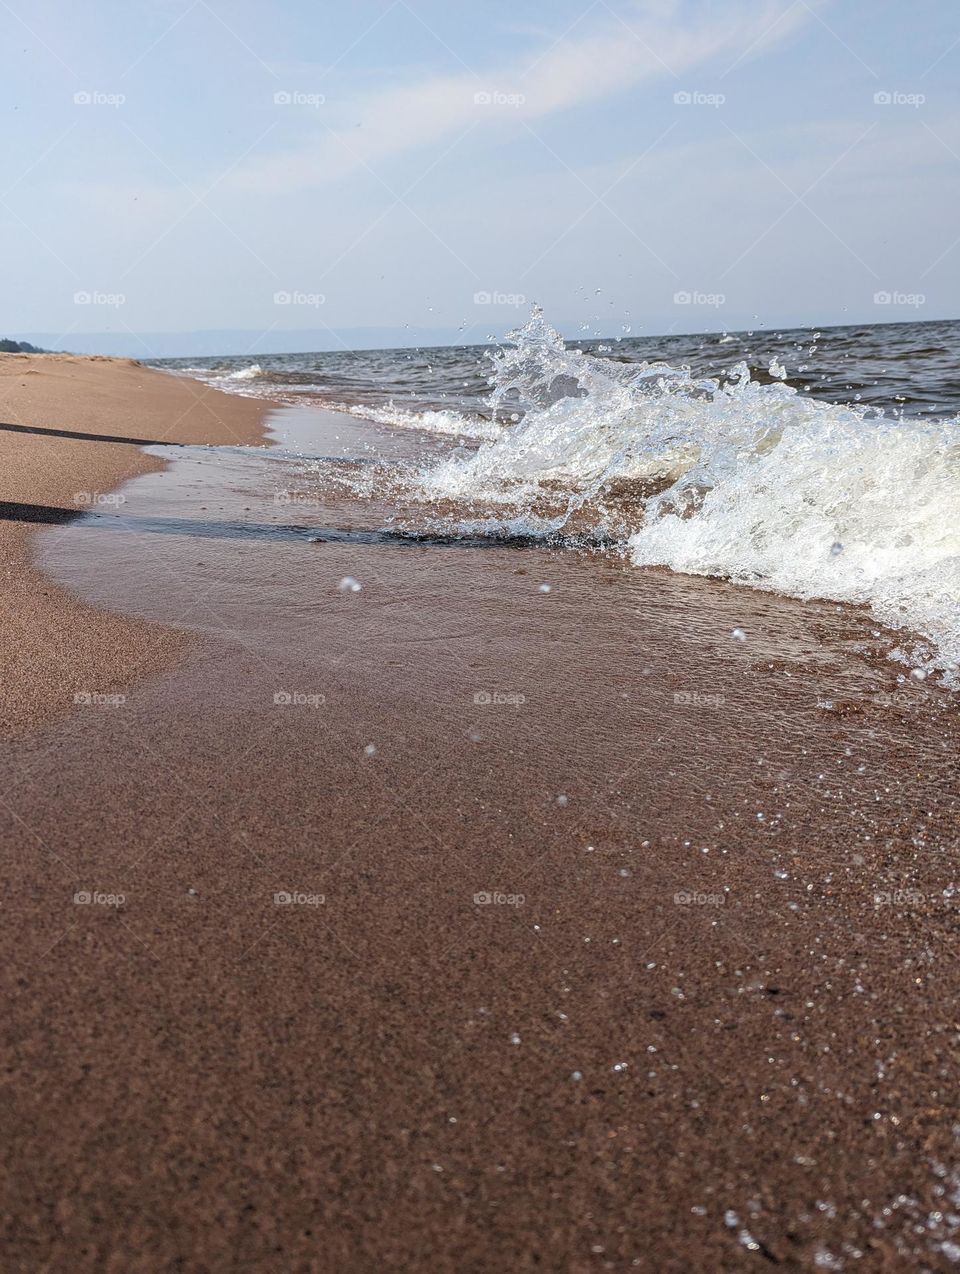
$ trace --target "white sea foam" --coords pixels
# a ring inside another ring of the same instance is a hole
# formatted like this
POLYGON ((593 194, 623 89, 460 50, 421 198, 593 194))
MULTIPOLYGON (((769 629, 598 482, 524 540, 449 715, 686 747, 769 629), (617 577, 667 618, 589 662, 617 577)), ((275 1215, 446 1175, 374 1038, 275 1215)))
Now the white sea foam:
POLYGON ((495 439, 502 431, 502 426, 494 422, 470 418, 450 410, 435 410, 413 411, 397 407, 392 402, 380 407, 363 405, 343 406, 338 407, 353 415, 376 422, 402 428, 416 429, 421 431, 474 439, 495 439))
POLYGON ((222 378, 224 381, 237 382, 250 381, 255 379, 263 374, 263 370, 257 363, 230 373, 222 378))
POLYGON ((869 604, 881 622, 925 635, 933 648, 908 655, 956 686, 960 678, 960 420, 918 421, 887 418, 875 410, 818 403, 784 383, 758 384, 741 363, 722 380, 698 380, 663 363, 632 367, 567 349, 538 312, 523 329, 511 334, 515 345, 494 355, 494 418, 506 426, 470 456, 458 455, 420 474, 420 499, 457 501, 486 512, 458 522, 465 532, 552 536, 570 531, 587 511, 597 528, 616 539, 637 565, 661 564, 686 573, 713 575, 796 596, 869 604))

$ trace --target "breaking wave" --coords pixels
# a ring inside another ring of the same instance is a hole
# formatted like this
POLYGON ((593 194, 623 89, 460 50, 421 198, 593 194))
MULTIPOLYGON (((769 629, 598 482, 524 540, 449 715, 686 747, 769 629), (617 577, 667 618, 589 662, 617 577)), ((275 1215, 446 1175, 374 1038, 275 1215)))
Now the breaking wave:
POLYGON ((930 645, 901 654, 923 674, 939 671, 947 684, 960 685, 960 418, 918 421, 887 417, 879 409, 818 402, 785 383, 786 369, 772 360, 764 384, 752 378, 745 362, 720 377, 701 379, 664 362, 627 365, 568 348, 537 311, 524 327, 509 335, 514 344, 493 355, 491 406, 495 431, 472 454, 459 453, 417 474, 414 498, 431 507, 431 521, 470 534, 537 536, 546 539, 589 537, 618 546, 636 565, 662 565, 684 573, 716 576, 801 598, 821 598, 869 605, 882 623, 925 636, 930 645))
POLYGON ((464 438, 483 439, 494 439, 500 436, 502 428, 497 422, 468 417, 455 411, 445 410, 414 411, 403 409, 390 403, 382 407, 336 404, 335 408, 374 422, 399 427, 464 438))

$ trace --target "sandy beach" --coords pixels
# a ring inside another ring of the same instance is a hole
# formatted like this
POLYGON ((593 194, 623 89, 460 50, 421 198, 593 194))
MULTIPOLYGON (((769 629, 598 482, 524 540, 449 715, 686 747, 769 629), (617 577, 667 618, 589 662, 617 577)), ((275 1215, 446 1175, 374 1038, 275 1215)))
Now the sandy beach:
POLYGON ((0 728, 10 729, 62 711, 76 693, 113 686, 168 665, 184 638, 178 633, 140 627, 83 606, 53 588, 30 564, 30 531, 39 524, 60 524, 76 510, 116 509, 110 492, 117 483, 160 464, 142 451, 142 443, 249 443, 261 440, 262 405, 226 398, 187 379, 173 380, 130 360, 50 355, 4 354, 0 360, 2 458, 7 480, 0 502, 0 546, 5 566, 0 587, 0 633, 5 665, 0 690, 0 728))
MULTIPOLYGON (((20 1271, 535 1270, 949 1269, 960 1171, 956 1127, 956 707, 942 690, 897 680, 886 637, 866 612, 535 547, 380 543, 333 502, 294 510, 218 471, 217 453, 190 450, 196 470, 143 454, 139 443, 260 443, 267 406, 120 361, 2 356, 4 742, 0 750, 5 1078, 3 1268, 20 1271), (103 512, 104 530, 64 520, 77 507, 103 512)), ((361 426, 327 412, 316 427, 339 439, 361 426)))

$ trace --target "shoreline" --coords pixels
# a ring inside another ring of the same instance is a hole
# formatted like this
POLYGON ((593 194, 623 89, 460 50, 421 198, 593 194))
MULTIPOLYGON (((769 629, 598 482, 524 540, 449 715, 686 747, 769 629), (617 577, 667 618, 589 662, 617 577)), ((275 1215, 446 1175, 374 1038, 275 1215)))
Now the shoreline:
MULTIPOLYGON (((0 854, 10 1006, 0 1031, 12 1100, 0 1220, 13 1269, 398 1270, 738 1270, 760 1255, 786 1269, 939 1267, 953 1238, 951 1191, 960 1188, 960 1144, 953 1126, 955 966, 958 718, 931 688, 897 684, 863 613, 537 547, 412 545, 289 536, 264 470, 194 456, 179 486, 128 444, 87 443, 148 475, 127 489, 126 519, 141 535, 70 526, 45 534, 31 565, 86 649, 103 649, 103 622, 121 641, 102 656, 110 668, 200 594, 219 621, 216 632, 195 615, 174 657, 128 684, 124 702, 44 716, 0 753, 0 854), (82 604, 39 572, 44 560, 106 607, 82 604), (207 534, 240 511, 259 533, 241 539, 207 534)), ((70 427, 120 436, 105 395, 74 380, 70 427)), ((363 526, 362 511, 329 493, 295 512, 299 524, 363 526)), ((224 395, 215 407, 229 431, 261 430, 264 401, 224 395)), ((150 439, 130 368, 113 404, 150 439)), ((40 503, 38 477, 19 499, 40 503)))
POLYGON ((148 628, 86 606, 55 587, 33 562, 31 533, 37 525, 62 523, 76 510, 118 508, 111 492, 126 479, 164 467, 163 461, 142 451, 144 443, 255 443, 264 440, 263 422, 269 403, 240 401, 186 378, 177 378, 126 359, 49 354, 4 354, 0 356, 0 461, 4 474, 0 513, 0 551, 7 566, 0 585, 0 644, 7 654, 6 674, 0 682, 0 734, 23 729, 71 707, 74 694, 113 691, 134 678, 168 668, 187 638, 181 631, 148 628))

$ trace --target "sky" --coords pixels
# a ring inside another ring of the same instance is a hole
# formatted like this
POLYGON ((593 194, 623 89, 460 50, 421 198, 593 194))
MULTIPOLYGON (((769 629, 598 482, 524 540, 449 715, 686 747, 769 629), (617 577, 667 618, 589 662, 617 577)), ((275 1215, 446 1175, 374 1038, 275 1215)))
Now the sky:
POLYGON ((5 38, 0 56, 3 161, 0 167, 0 336, 45 338, 55 347, 142 354, 220 352, 328 346, 422 342, 425 333, 454 341, 482 341, 520 323, 535 302, 568 333, 616 335, 960 317, 960 8, 954 0, 467 0, 102 0, 0 0, 5 38))

